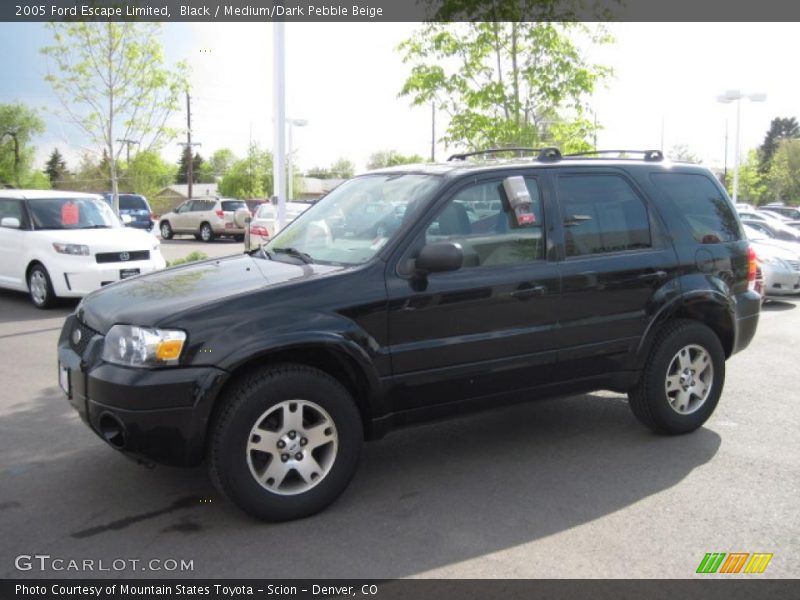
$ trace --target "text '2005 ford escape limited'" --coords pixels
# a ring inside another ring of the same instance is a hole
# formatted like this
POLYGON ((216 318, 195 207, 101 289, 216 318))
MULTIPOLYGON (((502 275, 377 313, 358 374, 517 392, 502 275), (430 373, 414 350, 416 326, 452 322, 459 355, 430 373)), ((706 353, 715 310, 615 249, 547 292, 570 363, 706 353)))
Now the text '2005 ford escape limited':
POLYGON ((324 508, 344 490, 355 471, 363 439, 375 439, 395 427, 523 400, 606 389, 627 393, 635 416, 655 432, 680 435, 700 427, 713 412, 723 390, 726 358, 747 346, 755 333, 761 299, 753 289, 756 264, 729 199, 712 174, 703 167, 666 161, 658 150, 640 153, 640 158, 602 158, 603 154, 562 156, 556 149, 544 149, 525 159, 480 161, 459 154, 443 165, 391 168, 346 181, 259 249, 243 255, 181 266, 111 285, 85 298, 64 324, 58 347, 60 383, 85 422, 113 447, 147 462, 192 466, 206 459, 216 487, 245 511, 262 519, 281 520, 306 516, 324 508))

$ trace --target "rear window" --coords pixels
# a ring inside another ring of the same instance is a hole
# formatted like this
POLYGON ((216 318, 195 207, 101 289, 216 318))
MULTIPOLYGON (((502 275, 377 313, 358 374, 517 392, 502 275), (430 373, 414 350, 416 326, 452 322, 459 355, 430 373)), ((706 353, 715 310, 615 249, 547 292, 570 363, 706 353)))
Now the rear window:
POLYGON ((149 210, 146 200, 142 196, 134 195, 120 195, 119 200, 120 210, 149 210))
POLYGON ((246 203, 243 201, 221 201, 222 211, 229 211, 234 212, 241 208, 246 208, 246 203))
POLYGON ((740 226, 732 206, 723 193, 708 177, 698 174, 676 173, 659 173, 650 175, 652 182, 672 203, 684 218, 692 234, 697 241, 705 244, 738 241, 741 237, 740 226))

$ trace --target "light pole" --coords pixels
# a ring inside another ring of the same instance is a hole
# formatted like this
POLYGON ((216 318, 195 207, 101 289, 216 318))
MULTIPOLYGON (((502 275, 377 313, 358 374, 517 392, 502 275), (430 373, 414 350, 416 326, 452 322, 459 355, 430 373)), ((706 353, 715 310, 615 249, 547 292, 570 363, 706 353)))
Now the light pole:
POLYGON ((308 121, 304 119, 285 119, 288 126, 287 160, 287 176, 288 180, 287 185, 288 190, 287 195, 287 202, 293 200, 293 174, 292 170, 293 164, 292 152, 293 154, 292 135, 293 127, 302 127, 307 125, 308 121))
POLYGON ((274 135, 273 186, 273 196, 277 198, 278 231, 285 226, 286 217, 285 212, 285 127, 286 123, 285 104, 285 30, 283 21, 273 21, 273 65, 274 121, 275 128, 274 135))
POLYGON ((729 90, 717 97, 718 101, 725 104, 736 103, 736 127, 734 157, 734 171, 732 200, 736 204, 738 197, 739 170, 740 158, 740 140, 741 118, 741 100, 746 99, 755 102, 761 102, 765 101, 767 97, 765 93, 759 93, 745 94, 738 90, 729 90))

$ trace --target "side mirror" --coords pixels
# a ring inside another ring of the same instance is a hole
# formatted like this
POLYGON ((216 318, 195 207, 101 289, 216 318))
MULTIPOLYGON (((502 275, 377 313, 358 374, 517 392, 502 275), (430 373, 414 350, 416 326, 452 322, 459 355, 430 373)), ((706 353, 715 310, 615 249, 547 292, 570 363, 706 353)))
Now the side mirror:
POLYGON ((0 226, 7 228, 19 229, 21 226, 20 220, 16 217, 3 217, 0 222, 0 226))
POLYGON ((463 264, 463 249, 459 244, 450 242, 443 242, 441 243, 434 243, 425 245, 420 251, 416 259, 414 265, 417 272, 424 273, 428 273, 454 271, 460 269, 463 264))
POLYGON ((120 218, 123 224, 127 225, 131 223, 133 220, 131 216, 127 214, 121 214, 120 218))

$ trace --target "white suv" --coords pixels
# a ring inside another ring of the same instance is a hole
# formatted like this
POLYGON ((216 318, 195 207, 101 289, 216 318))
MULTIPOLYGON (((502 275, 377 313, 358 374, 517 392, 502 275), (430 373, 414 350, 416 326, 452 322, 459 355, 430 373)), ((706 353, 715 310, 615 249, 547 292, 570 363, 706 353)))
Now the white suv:
POLYGON ((166 267, 159 241, 151 234, 125 226, 99 195, 60 191, 0 190, 0 287, 29 292, 32 301, 38 308, 48 308, 60 297, 81 297, 109 283, 166 267))
POLYGON ((159 222, 159 229, 162 239, 169 240, 176 234, 193 234, 196 239, 206 242, 211 242, 219 236, 231 236, 240 241, 244 239, 245 229, 236 224, 235 213, 242 208, 247 209, 246 203, 241 200, 225 198, 198 198, 188 200, 172 211, 161 216, 159 222))

